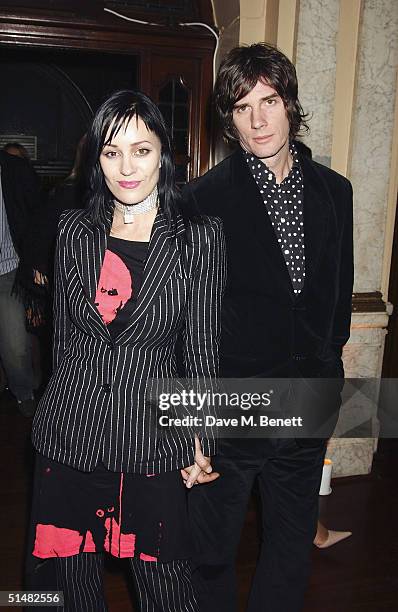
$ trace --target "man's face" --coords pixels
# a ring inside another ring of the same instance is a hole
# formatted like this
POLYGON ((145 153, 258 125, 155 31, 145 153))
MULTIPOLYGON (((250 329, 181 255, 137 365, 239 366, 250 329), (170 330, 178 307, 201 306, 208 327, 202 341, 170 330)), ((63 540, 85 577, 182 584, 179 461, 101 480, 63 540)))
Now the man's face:
POLYGON ((265 160, 276 155, 279 151, 288 150, 289 144, 289 122, 283 101, 274 88, 262 81, 258 81, 254 88, 245 96, 236 102, 233 111, 233 123, 239 136, 240 145, 247 151, 265 160))

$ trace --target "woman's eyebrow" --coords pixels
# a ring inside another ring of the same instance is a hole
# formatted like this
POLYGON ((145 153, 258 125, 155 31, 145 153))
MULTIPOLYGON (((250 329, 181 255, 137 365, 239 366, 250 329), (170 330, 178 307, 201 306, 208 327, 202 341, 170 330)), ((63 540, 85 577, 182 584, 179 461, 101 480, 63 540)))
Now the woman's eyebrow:
MULTIPOLYGON (((143 144, 153 144, 149 141, 144 140, 142 141, 138 141, 130 144, 130 146, 135 146, 143 144)), ((113 148, 118 148, 118 145, 110 144, 105 144, 104 146, 110 147, 113 148)))

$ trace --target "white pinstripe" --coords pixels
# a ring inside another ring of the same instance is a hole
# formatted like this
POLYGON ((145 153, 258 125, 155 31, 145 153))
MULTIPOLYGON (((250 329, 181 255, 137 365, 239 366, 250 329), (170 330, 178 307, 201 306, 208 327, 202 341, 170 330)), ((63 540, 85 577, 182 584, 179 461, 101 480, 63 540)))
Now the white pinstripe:
MULTIPOLYGON (((185 560, 172 561, 168 563, 148 562, 133 558, 128 560, 140 604, 140 612, 199 612, 198 603, 191 582, 191 567, 189 561, 185 560)), ((57 588, 64 592, 64 607, 58 609, 66 612, 103 612, 108 610, 103 587, 103 554, 84 553, 74 556, 54 559, 56 566, 57 588)))
POLYGON ((88 553, 90 554, 81 554, 69 557, 59 557, 54 559, 56 570, 57 584, 57 588, 62 591, 64 595, 64 606, 57 609, 64 612, 107 612, 108 608, 106 604, 103 585, 103 558, 102 554, 88 553))
MULTIPOLYGON (((161 211, 156 217, 149 247, 143 282, 136 308, 126 329, 119 334, 112 345, 111 337, 94 304, 95 293, 107 242, 106 228, 93 226, 83 211, 68 211, 60 221, 55 274, 56 280, 54 303, 55 326, 54 347, 54 374, 38 407, 33 425, 33 443, 38 451, 52 459, 84 471, 92 471, 100 461, 110 470, 143 473, 161 472, 177 469, 193 462, 194 449, 193 436, 183 431, 158 438, 153 416, 145 400, 148 378, 171 378, 176 376, 175 343, 180 329, 184 334, 184 358, 188 378, 214 378, 218 372, 219 313, 225 281, 225 244, 219 220, 208 217, 204 223, 185 222, 179 217, 176 233, 170 230, 161 211), (112 385, 112 393, 107 393, 101 386, 107 383, 112 385)), ((215 441, 212 431, 199 431, 205 455, 215 454, 215 441)))
POLYGON ((146 562, 134 558, 129 560, 141 606, 140 612, 200 612, 191 582, 191 569, 189 561, 183 560, 168 563, 146 562))

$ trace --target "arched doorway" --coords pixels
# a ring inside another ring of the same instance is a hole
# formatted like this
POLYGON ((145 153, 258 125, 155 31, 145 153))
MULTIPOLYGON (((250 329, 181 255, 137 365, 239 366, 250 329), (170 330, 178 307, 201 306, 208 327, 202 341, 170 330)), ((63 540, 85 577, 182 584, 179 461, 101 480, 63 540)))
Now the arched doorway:
POLYGON ((77 143, 85 132, 93 113, 105 97, 116 89, 137 87, 137 60, 135 56, 94 53, 87 53, 83 63, 79 53, 73 51, 29 49, 8 49, 3 52, 0 59, 0 72, 2 81, 7 83, 7 96, 0 97, 0 146, 10 141, 21 142, 28 148, 32 162, 41 179, 43 185, 47 190, 56 182, 66 176, 73 165, 77 143))
MULTIPOLYGON (((181 181, 192 178, 205 171, 209 166, 210 136, 208 113, 208 105, 212 87, 212 70, 215 42, 214 37, 205 27, 193 26, 181 27, 180 23, 202 22, 213 26, 213 15, 210 0, 193 0, 189 2, 170 1, 151 5, 138 0, 98 2, 94 0, 84 3, 50 2, 46 0, 16 0, 9 4, 12 8, 0 7, 0 47, 7 48, 7 53, 26 53, 32 60, 38 53, 52 59, 57 56, 55 64, 62 73, 68 73, 61 64, 74 54, 78 59, 78 65, 92 71, 91 63, 100 57, 103 63, 101 73, 105 80, 114 80, 115 73, 127 62, 134 66, 134 83, 165 106, 170 105, 170 100, 161 99, 168 86, 174 87, 182 85, 187 97, 182 104, 174 98, 171 104, 174 118, 182 121, 181 127, 170 126, 177 138, 177 161, 181 181), (104 7, 122 13, 129 19, 137 19, 140 23, 125 20, 104 11, 104 7)), ((70 139, 70 148, 74 148, 77 136, 70 139)), ((85 94, 81 99, 89 97, 81 85, 77 88, 85 94)), ((114 83, 113 90, 125 86, 114 83)), ((64 79, 66 91, 72 90, 64 79)), ((121 74, 121 81, 125 81, 125 75, 121 74)), ((76 83, 76 74, 71 79, 76 83)))

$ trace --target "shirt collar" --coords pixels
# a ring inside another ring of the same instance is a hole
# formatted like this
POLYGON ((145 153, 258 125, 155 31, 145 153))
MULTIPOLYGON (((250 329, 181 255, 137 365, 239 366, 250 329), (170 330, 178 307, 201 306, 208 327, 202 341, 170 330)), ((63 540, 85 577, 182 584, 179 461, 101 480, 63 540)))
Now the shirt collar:
MULTIPOLYGON (((268 168, 267 164, 262 162, 261 158, 259 158, 252 153, 249 152, 242 148, 242 151, 245 158, 253 175, 255 175, 255 171, 252 170, 252 158, 257 159, 263 164, 264 170, 268 172, 273 172, 268 168)), ((289 174, 294 170, 292 169, 299 169, 301 172, 301 169, 297 149, 292 141, 289 145, 289 151, 292 157, 293 162, 292 167, 289 174)))

